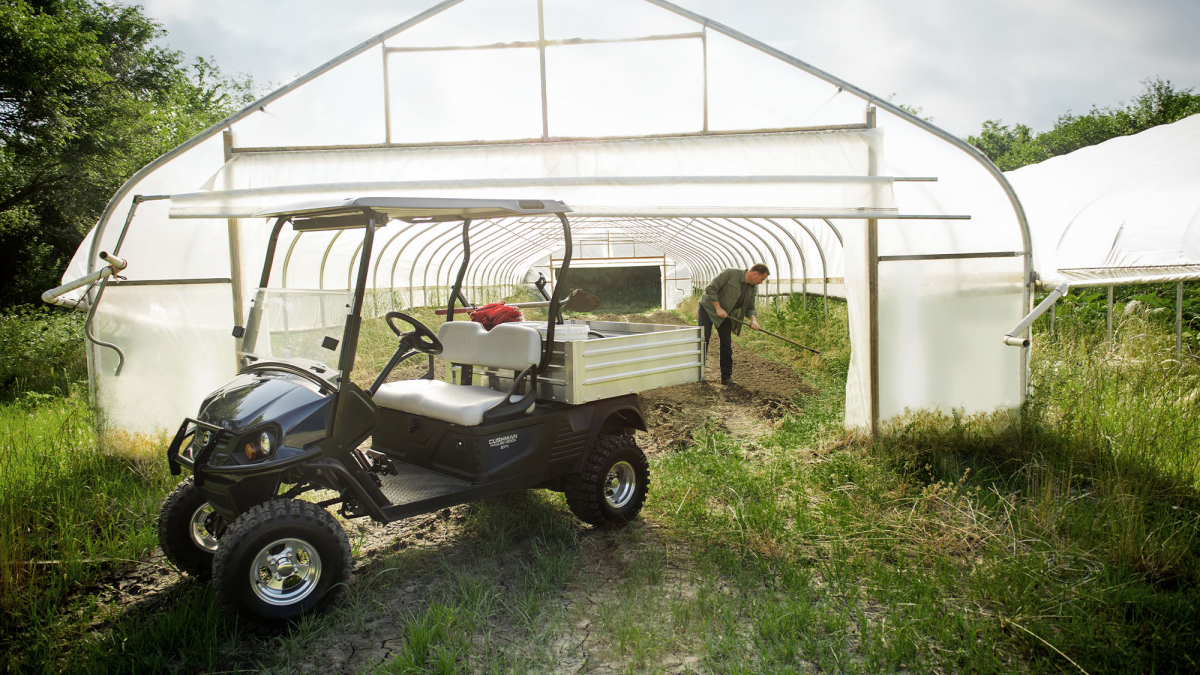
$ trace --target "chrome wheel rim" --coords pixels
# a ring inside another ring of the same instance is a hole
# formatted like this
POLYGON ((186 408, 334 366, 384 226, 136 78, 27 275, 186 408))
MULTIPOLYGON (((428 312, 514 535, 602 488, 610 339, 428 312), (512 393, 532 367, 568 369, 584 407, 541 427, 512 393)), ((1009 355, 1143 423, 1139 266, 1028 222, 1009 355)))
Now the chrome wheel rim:
POLYGON ((636 474, 631 464, 622 460, 611 466, 604 482, 604 496, 607 503, 612 509, 619 509, 625 506, 632 500, 636 487, 636 474))
POLYGON ((190 532, 193 543, 200 549, 210 552, 216 552, 218 545, 218 540, 215 534, 209 531, 205 524, 209 515, 214 511, 209 503, 205 502, 193 514, 190 524, 190 532))
POLYGON ((277 540, 266 546, 257 554, 249 571, 251 588, 257 597, 265 603, 275 606, 291 605, 309 596, 315 590, 320 578, 322 566, 320 557, 314 546, 303 540, 289 538, 277 540))

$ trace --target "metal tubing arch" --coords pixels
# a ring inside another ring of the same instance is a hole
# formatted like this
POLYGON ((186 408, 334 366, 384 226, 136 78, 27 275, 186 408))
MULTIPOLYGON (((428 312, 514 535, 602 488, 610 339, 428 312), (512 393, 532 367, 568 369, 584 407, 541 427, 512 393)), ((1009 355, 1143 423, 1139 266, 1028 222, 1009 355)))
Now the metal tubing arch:
MULTIPOLYGON (((724 238, 719 233, 715 234, 705 229, 699 219, 692 219, 688 226, 679 232, 675 238, 682 238, 687 241, 692 241, 695 245, 708 248, 717 259, 721 269, 737 266, 748 267, 753 262, 745 262, 749 257, 743 259, 741 253, 745 252, 747 256, 751 255, 748 248, 740 252, 736 246, 727 246, 713 250, 710 243, 700 239, 698 235, 715 236, 725 244, 724 238)), ((717 270, 718 274, 722 270, 717 270)))
MULTIPOLYGON (((489 259, 482 267, 482 273, 488 283, 499 285, 504 277, 501 272, 505 266, 506 257, 515 253, 536 248, 541 249, 545 243, 532 241, 527 233, 514 233, 508 228, 501 225, 501 231, 514 236, 517 240, 513 248, 496 249, 486 255, 489 259)), ((541 218, 529 218, 518 222, 517 224, 537 226, 543 222, 541 218)))
MULTIPOLYGON (((788 228, 771 218, 761 219, 773 225, 785 234, 792 243, 801 260, 803 278, 807 279, 807 271, 806 257, 801 243, 788 228)), ((794 264, 789 256, 789 263, 792 267, 789 276, 789 293, 794 293, 794 264)), ((806 293, 806 286, 802 283, 802 293, 806 293)), ((822 253, 822 261, 825 260, 822 253)), ((785 253, 788 251, 785 246, 785 253)))
POLYGON ((735 248, 731 249, 739 252, 737 258, 741 258, 740 266, 747 268, 757 262, 754 253, 748 245, 721 228, 710 222, 702 218, 696 218, 693 224, 694 227, 702 230, 705 234, 716 238, 727 244, 732 244, 735 248))
POLYGON ((294 232, 294 235, 286 253, 282 264, 280 276, 281 288, 287 288, 287 275, 292 255, 298 241, 306 232, 294 232))
MULTIPOLYGON (((490 282, 499 286, 506 278, 512 286, 511 276, 508 271, 514 258, 518 261, 524 260, 535 251, 552 250, 552 237, 540 240, 532 239, 538 234, 525 232, 518 235, 520 241, 515 243, 514 247, 495 250, 492 258, 484 269, 485 276, 490 274, 490 282)), ((539 218, 520 223, 536 226, 542 225, 545 221, 539 218)), ((515 234, 506 228, 502 228, 504 232, 515 234)))
MULTIPOLYGON (((437 251, 433 251, 433 257, 438 263, 438 269, 433 275, 433 281, 437 283, 442 282, 442 269, 447 261, 457 261, 458 257, 467 256, 467 267, 470 267, 470 260, 472 256, 465 246, 456 252, 452 249, 445 257, 439 257, 440 247, 437 251)), ((471 234, 473 239, 472 248, 478 252, 480 244, 479 237, 480 227, 476 227, 471 234)), ((449 277, 456 273, 455 265, 450 264, 450 272, 446 277, 446 281, 450 281, 449 277)), ((467 268, 462 268, 462 281, 467 281, 467 268)), ((461 292, 465 298, 467 293, 463 289, 461 282, 457 292, 461 292)), ((493 219, 486 219, 484 223, 493 222, 493 219)), ((476 221, 471 221, 472 225, 476 225, 476 221)))
MULTIPOLYGON (((453 239, 456 233, 454 228, 450 227, 445 232, 436 232, 436 228, 430 231, 435 232, 431 237, 418 251, 414 257, 413 265, 410 269, 409 289, 410 297, 415 297, 415 272, 417 265, 425 251, 435 242, 439 243, 439 248, 448 241, 453 239)), ((423 269, 422 285, 423 291, 423 306, 431 306, 428 301, 428 281, 427 277, 428 263, 423 269)), ((448 225, 458 224, 454 221, 444 221, 438 225, 448 225)))
MULTIPOLYGON (((755 230, 762 227, 747 217, 746 219, 741 219, 744 223, 741 227, 746 231, 751 233, 767 250, 770 255, 777 275, 781 268, 778 258, 768 242, 759 235, 755 230)), ((716 228, 717 223, 711 219, 705 219, 716 228)), ((725 221, 736 225, 731 218, 723 218, 725 221)), ((784 248, 783 243, 776 238, 777 243, 779 244, 781 249, 784 248)), ((789 272, 792 265, 790 256, 788 256, 789 268, 789 272)), ((779 293, 779 284, 777 280, 777 296, 779 293)), ((769 285, 767 289, 769 292, 769 285)))
MULTIPOLYGON (((372 287, 378 290, 379 286, 378 281, 379 271, 383 261, 383 256, 389 246, 404 233, 417 226, 417 223, 405 223, 403 227, 398 229, 396 233, 392 235, 380 250, 377 255, 376 266, 372 279, 372 287)), ((389 288, 392 288, 389 282, 389 288)), ((398 260, 399 254, 396 255, 398 260)))
POLYGON ((799 219, 792 219, 795 224, 805 231, 813 242, 817 250, 822 266, 822 284, 823 310, 827 315, 828 309, 828 282, 829 276, 826 257, 824 253, 823 248, 813 232, 799 219))
POLYGON ((324 290, 324 281, 325 267, 332 248, 338 239, 346 230, 337 230, 334 234, 326 248, 322 258, 318 273, 318 289, 324 290))
MULTIPOLYGON (((389 280, 389 287, 395 290, 395 275, 398 264, 402 258, 404 250, 411 244, 419 238, 432 231, 434 227, 439 224, 436 222, 426 223, 426 227, 405 241, 398 252, 391 269, 389 280)), ((408 298, 410 308, 415 307, 411 291, 408 298)))
POLYGON ((618 224, 622 231, 629 232, 646 237, 647 241, 666 254, 677 260, 685 260, 694 276, 698 272, 703 274, 712 270, 706 270, 712 263, 705 260, 701 255, 705 252, 700 249, 694 249, 684 246, 672 246, 673 239, 659 239, 654 237, 662 237, 661 233, 656 231, 652 228, 634 228, 629 225, 633 223, 653 225, 660 224, 659 220, 649 221, 634 221, 623 221, 618 224), (652 232, 653 236, 646 236, 645 232, 652 232))
MULTIPOLYGON (((770 223, 784 231, 792 243, 800 259, 802 271, 802 296, 806 302, 807 294, 807 268, 806 257, 800 244, 785 228, 779 227, 777 223, 770 223)), ((747 222, 755 225, 770 235, 779 245, 789 263, 789 280, 794 279, 794 262, 791 255, 783 241, 778 238, 773 231, 751 218, 745 218, 747 222)), ((777 277, 776 287, 777 295, 781 294, 780 282, 777 277)), ((790 281, 789 286, 789 293, 794 292, 794 283, 790 281)), ((768 221, 771 219, 762 219, 768 221)))
POLYGON ((673 225, 681 225, 680 229, 671 233, 671 237, 663 242, 663 248, 667 250, 673 250, 677 247, 689 251, 703 263, 693 270, 693 274, 699 272, 710 279, 716 276, 723 269, 729 266, 728 262, 722 258, 722 252, 714 252, 711 246, 705 246, 700 241, 692 242, 691 234, 686 231, 690 225, 684 225, 674 221, 668 221, 673 225))
MULTIPOLYGON (((472 257, 468 271, 472 288, 478 289, 488 285, 486 275, 481 275, 490 257, 504 254, 505 247, 491 245, 501 238, 509 231, 501 225, 500 219, 489 219, 476 231, 475 238, 478 243, 476 247, 478 251, 472 257)), ((461 252, 454 255, 448 260, 455 261, 461 256, 461 252)), ((528 218, 521 218, 516 222, 519 224, 528 220, 528 218)), ((438 274, 440 279, 441 265, 440 264, 438 274)), ((450 271, 455 267, 451 264, 450 271)))

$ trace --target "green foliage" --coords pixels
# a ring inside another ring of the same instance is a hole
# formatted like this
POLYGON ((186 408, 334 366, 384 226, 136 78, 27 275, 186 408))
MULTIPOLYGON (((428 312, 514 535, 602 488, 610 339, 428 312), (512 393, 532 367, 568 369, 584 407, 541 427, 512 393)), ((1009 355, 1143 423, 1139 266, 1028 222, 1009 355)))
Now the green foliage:
POLYGON ((51 287, 115 190, 141 166, 231 112, 251 98, 252 83, 223 77, 215 66, 202 58, 185 68, 178 53, 151 44, 164 33, 159 25, 142 14, 140 7, 112 6, 86 0, 55 0, 33 3, 18 0, 0 5, 0 244, 11 262, 0 271, 0 306, 37 301, 35 290, 51 287))
MULTIPOLYGON (((1158 331, 1173 334, 1176 314, 1177 288, 1175 283, 1115 286, 1113 297, 1114 326, 1119 327, 1124 319, 1134 313, 1143 312, 1158 331)), ((1055 306, 1055 328, 1076 331, 1104 331, 1107 323, 1107 287, 1086 287, 1073 289, 1055 306)), ((1183 305, 1183 345, 1194 352, 1200 350, 1200 284, 1189 282, 1184 284, 1183 305)), ((1047 332, 1050 328, 1048 312, 1035 323, 1035 330, 1047 332)))
POLYGON ((0 398, 13 396, 21 392, 65 392, 69 385, 87 378, 83 328, 84 314, 45 306, 22 306, 0 313, 0 398))
POLYGON ((1157 79, 1144 81, 1145 91, 1130 104, 1116 107, 1093 107, 1088 113, 1077 115, 1069 111, 1058 118, 1052 130, 1035 134, 1027 125, 1018 124, 1010 128, 998 119, 984 122, 979 136, 969 136, 966 140, 984 153, 1003 171, 1009 171, 1117 137, 1138 133, 1159 125, 1175 122, 1200 112, 1200 94, 1193 94, 1191 89, 1176 90, 1169 81, 1157 79))

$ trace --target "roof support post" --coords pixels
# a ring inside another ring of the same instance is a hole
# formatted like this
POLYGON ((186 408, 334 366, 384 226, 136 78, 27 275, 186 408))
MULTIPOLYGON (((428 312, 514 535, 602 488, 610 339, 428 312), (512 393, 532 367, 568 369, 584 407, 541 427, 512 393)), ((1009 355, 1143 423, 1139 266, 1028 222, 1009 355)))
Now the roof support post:
MULTIPOLYGON (((879 261, 878 244, 878 221, 870 218, 867 222, 867 262, 868 268, 869 366, 870 396, 870 429, 872 437, 878 437, 880 432, 879 351, 878 265, 879 261)), ((869 145, 868 154, 868 175, 876 175, 878 158, 869 145)), ((876 124, 875 106, 868 106, 866 113, 867 128, 875 128, 876 124)))
MULTIPOLYGON (((237 218, 228 218, 227 223, 231 286, 234 321, 235 326, 243 325, 244 317, 242 275, 242 268, 240 252, 240 230, 237 218)), ((228 162, 232 157, 233 139, 232 128, 227 128, 222 133, 224 161, 228 162)), ((235 366, 239 365, 239 358, 235 350, 235 366)))
POLYGON ((546 70, 546 47, 544 25, 544 13, 543 0, 538 0, 537 6, 538 18, 538 45, 540 65, 540 81, 542 124, 542 141, 549 140, 547 79, 546 70))

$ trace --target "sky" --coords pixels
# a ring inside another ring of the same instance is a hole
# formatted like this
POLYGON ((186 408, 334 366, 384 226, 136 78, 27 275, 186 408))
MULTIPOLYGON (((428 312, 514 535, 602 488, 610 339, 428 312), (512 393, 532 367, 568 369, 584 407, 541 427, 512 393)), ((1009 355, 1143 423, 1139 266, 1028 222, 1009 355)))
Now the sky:
MULTIPOLYGON (((1200 87, 1200 0, 904 0, 675 0, 676 4, 727 25, 883 98, 922 109, 921 115, 959 136, 977 133, 985 119, 1027 124, 1037 131, 1049 129, 1060 114, 1130 101, 1143 90, 1143 79, 1160 77, 1180 88, 1200 87)), ((212 57, 225 74, 250 74, 258 84, 283 84, 434 4, 434 0, 290 0, 286 3, 263 0, 143 0, 144 12, 161 23, 168 33, 160 42, 191 57, 212 57)), ((467 0, 476 3, 514 0, 467 0)))

